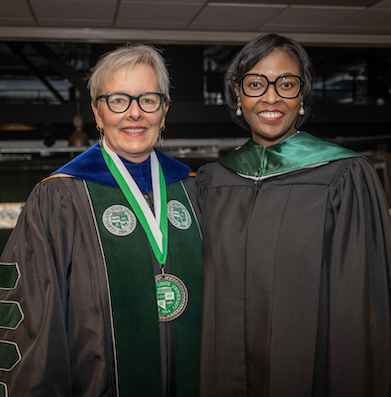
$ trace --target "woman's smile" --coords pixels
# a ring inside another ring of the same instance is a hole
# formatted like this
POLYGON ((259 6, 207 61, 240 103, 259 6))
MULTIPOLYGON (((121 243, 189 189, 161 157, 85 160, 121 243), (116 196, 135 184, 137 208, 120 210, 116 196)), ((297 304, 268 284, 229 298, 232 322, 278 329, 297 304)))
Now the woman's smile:
POLYGON ((284 113, 277 111, 262 111, 257 114, 266 122, 275 122, 280 120, 284 115, 284 113))
POLYGON ((148 130, 144 127, 126 127, 121 129, 124 133, 131 134, 137 134, 139 135, 148 130))

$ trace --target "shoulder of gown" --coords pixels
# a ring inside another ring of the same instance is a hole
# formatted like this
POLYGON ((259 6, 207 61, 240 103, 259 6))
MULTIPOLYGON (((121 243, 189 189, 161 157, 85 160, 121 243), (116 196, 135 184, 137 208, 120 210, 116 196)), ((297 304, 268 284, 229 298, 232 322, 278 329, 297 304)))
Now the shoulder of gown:
POLYGON ((330 194, 330 203, 336 205, 340 205, 343 200, 352 200, 354 196, 362 204, 367 203, 366 210, 373 210, 373 206, 377 206, 388 213, 388 206, 384 191, 378 175, 371 162, 365 158, 350 158, 335 162, 337 167, 335 171, 334 175, 330 175, 331 179, 329 184, 330 194))

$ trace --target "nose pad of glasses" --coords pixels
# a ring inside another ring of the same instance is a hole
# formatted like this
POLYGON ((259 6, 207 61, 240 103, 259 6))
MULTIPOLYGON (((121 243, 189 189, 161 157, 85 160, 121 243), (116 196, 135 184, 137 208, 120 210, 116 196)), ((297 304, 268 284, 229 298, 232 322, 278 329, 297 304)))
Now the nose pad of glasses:
POLYGON ((281 99, 281 98, 277 92, 276 87, 274 83, 269 83, 268 87, 264 94, 261 97, 262 99, 263 97, 266 102, 270 102, 274 103, 281 99))
POLYGON ((130 98, 129 106, 128 107, 127 112, 136 110, 140 113, 142 113, 142 109, 140 107, 138 102, 136 98, 130 98))

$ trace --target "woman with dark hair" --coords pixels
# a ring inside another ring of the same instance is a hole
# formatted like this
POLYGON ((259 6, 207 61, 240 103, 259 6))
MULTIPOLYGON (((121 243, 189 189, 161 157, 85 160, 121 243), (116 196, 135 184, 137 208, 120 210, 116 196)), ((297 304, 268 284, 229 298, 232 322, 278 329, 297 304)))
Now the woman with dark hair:
POLYGON ((197 174, 199 196, 203 209, 202 225, 204 240, 204 281, 201 344, 201 397, 277 396, 302 397, 309 396, 391 396, 391 316, 390 304, 391 224, 385 197, 375 171, 369 161, 351 151, 319 139, 298 129, 309 114, 312 76, 310 60, 300 44, 287 38, 272 34, 254 40, 245 46, 229 66, 225 79, 227 101, 234 120, 251 131, 252 138, 245 144, 218 161, 202 167, 197 174))

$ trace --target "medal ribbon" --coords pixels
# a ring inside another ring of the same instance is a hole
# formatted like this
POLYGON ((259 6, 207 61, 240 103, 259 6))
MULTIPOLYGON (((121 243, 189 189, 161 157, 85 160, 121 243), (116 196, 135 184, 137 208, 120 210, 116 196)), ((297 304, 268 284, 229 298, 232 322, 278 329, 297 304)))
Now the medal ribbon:
POLYGON ((167 209, 167 203, 166 186, 163 172, 160 164, 157 158, 155 151, 152 151, 150 156, 151 164, 151 173, 154 203, 155 217, 133 178, 117 154, 110 149, 107 145, 105 139, 103 139, 103 145, 101 149, 103 157, 110 171, 135 213, 146 233, 156 258, 160 266, 164 266, 167 259, 168 231, 167 209))

